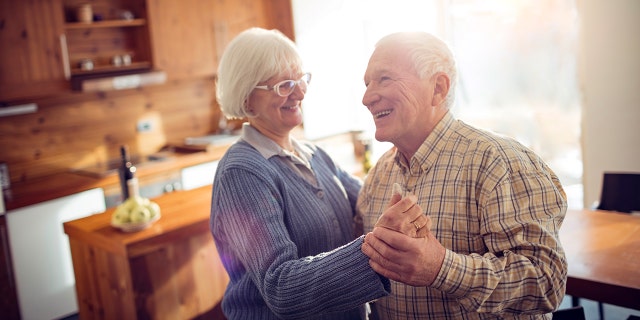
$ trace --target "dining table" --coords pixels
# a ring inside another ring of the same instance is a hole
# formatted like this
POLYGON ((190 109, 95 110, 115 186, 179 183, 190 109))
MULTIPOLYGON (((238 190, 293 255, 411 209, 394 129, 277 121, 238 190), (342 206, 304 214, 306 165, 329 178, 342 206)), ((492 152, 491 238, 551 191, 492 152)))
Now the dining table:
POLYGON ((566 294, 574 297, 587 299, 633 309, 640 310, 640 216, 633 214, 610 211, 582 209, 569 209, 561 226, 559 234, 568 262, 568 273, 566 289, 566 294))

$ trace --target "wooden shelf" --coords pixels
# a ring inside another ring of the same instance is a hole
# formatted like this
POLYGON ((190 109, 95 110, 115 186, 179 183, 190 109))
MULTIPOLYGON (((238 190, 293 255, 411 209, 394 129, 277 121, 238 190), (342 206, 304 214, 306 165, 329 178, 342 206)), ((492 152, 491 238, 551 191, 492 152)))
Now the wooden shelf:
POLYGON ((161 71, 149 71, 149 72, 129 74, 82 80, 80 82, 80 90, 84 92, 109 91, 114 90, 131 89, 145 86, 161 84, 166 81, 166 74, 161 71))
POLYGON ((64 27, 68 30, 75 29, 86 29, 103 28, 126 27, 131 27, 142 26, 146 25, 146 19, 138 19, 126 20, 113 20, 97 21, 89 23, 76 22, 70 23, 66 23, 64 27))
POLYGON ((102 65, 94 66, 94 69, 90 70, 84 70, 77 68, 73 68, 71 71, 71 76, 89 75, 120 72, 124 71, 144 69, 151 69, 151 63, 144 61, 142 62, 134 62, 129 65, 116 66, 112 65, 102 65))

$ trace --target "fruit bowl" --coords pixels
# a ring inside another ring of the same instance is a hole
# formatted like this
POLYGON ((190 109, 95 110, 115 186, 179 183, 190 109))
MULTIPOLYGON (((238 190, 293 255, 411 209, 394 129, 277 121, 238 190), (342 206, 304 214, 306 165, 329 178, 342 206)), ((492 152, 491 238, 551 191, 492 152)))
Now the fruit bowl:
POLYGON ((129 198, 118 206, 112 215, 111 222, 112 226, 126 232, 133 232, 142 230, 147 228, 160 218, 160 208, 157 203, 136 195, 129 198))
POLYGON ((111 222, 111 226, 120 230, 124 232, 134 232, 143 230, 149 227, 160 218, 160 214, 156 214, 151 220, 142 222, 116 223, 118 222, 112 221, 111 222))

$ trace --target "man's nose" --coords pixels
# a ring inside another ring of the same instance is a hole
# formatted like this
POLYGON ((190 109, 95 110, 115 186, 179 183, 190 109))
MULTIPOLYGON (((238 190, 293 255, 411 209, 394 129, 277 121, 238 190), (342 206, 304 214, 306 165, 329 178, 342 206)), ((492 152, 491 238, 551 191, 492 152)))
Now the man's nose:
POLYGON ((379 98, 377 94, 375 94, 374 89, 371 87, 367 87, 363 96, 362 100, 362 104, 368 108, 370 108, 379 98))

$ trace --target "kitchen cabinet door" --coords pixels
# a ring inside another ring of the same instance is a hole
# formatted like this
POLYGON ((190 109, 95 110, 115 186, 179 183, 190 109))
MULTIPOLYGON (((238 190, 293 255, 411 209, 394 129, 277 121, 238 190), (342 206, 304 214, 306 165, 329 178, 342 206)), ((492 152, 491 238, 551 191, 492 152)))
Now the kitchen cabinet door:
POLYGON ((72 261, 69 240, 63 229, 63 223, 105 211, 104 194, 102 188, 97 188, 56 199, 47 201, 6 212, 8 238, 19 302, 20 314, 23 319, 59 319, 77 313, 78 309, 75 287, 75 281, 72 261))
POLYGON ((215 0, 215 10, 214 14, 215 18, 216 55, 218 62, 224 50, 227 45, 236 35, 245 30, 252 27, 260 27, 268 29, 277 29, 294 41, 293 20, 291 4, 290 0, 215 0))
POLYGON ((227 44, 239 33, 250 27, 277 28, 286 35, 293 39, 293 20, 291 14, 291 5, 289 0, 187 0, 180 1, 166 0, 148 0, 149 16, 154 52, 154 56, 157 68, 167 72, 168 79, 177 79, 215 76, 218 63, 227 44))
POLYGON ((156 68, 165 71, 169 80, 205 77, 214 76, 217 68, 216 49, 216 23, 214 19, 215 6, 214 0, 148 0, 148 10, 152 39, 153 53, 156 68))
POLYGON ((0 55, 0 102, 23 98, 28 98, 53 94, 69 89, 69 68, 66 57, 66 40, 63 29, 64 11, 60 0, 32 0, 26 1, 0 0, 0 55))

